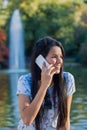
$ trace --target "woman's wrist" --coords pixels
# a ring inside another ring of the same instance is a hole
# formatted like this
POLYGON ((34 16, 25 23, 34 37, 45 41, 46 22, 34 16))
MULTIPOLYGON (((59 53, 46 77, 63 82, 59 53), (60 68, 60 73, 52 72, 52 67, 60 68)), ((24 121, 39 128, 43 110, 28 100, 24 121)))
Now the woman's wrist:
POLYGON ((48 87, 49 86, 43 85, 41 85, 40 88, 42 92, 43 92, 47 91, 48 87))

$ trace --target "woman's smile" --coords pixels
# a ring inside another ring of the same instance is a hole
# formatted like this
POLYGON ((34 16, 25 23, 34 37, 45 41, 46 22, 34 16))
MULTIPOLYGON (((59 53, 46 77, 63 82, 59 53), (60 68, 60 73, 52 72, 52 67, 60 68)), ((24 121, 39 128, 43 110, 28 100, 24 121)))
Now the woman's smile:
POLYGON ((60 48, 61 47, 55 46, 51 48, 47 56, 46 55, 46 60, 47 60, 49 64, 53 64, 54 68, 55 66, 56 72, 56 73, 60 73, 60 70, 63 64, 63 57, 62 59, 63 55, 62 57, 62 52, 60 48))

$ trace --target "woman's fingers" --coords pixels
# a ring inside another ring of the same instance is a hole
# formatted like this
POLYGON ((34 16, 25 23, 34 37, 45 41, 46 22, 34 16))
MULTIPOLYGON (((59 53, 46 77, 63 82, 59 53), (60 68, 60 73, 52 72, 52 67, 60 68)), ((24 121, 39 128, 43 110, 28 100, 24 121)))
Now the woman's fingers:
POLYGON ((45 63, 43 63, 42 68, 41 79, 41 83, 42 83, 44 87, 49 87, 52 82, 53 75, 55 74, 55 67, 51 64, 47 67, 45 63))
POLYGON ((47 67, 44 61, 42 67, 42 72, 45 72, 49 74, 49 75, 52 74, 52 76, 55 72, 56 71, 54 66, 52 65, 54 64, 51 64, 47 67))
POLYGON ((46 70, 46 64, 47 63, 43 62, 42 67, 42 72, 45 72, 46 70))

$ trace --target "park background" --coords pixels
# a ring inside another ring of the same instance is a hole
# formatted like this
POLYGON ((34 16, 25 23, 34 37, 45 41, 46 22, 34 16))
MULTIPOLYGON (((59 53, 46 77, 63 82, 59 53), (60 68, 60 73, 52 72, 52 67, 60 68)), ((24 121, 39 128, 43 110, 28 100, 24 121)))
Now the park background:
MULTIPOLYGON (((51 36, 62 42, 63 45, 66 53, 64 68, 65 70, 70 72, 74 75, 75 79, 76 87, 76 92, 73 97, 73 99, 71 111, 71 126, 72 130, 87 130, 87 95, 86 97, 87 89, 87 82, 86 84, 87 78, 87 0, 33 0, 25 0, 27 1, 21 0, 14 0, 16 1, 10 0, 0 0, 0 126, 1 130, 3 129, 10 128, 15 128, 20 118, 20 116, 18 110, 16 111, 17 106, 14 105, 15 100, 17 100, 16 96, 16 92, 13 96, 11 93, 14 92, 11 87, 9 83, 9 74, 2 73, 5 71, 3 70, 9 70, 9 59, 10 55, 9 46, 10 42, 9 38, 10 23, 13 13, 15 10, 19 10, 22 21, 23 30, 24 34, 24 46, 25 54, 24 52, 25 58, 25 68, 29 70, 30 58, 35 41, 44 36, 51 36)), ((15 91, 17 87, 18 86, 15 86, 15 91)), ((17 24, 16 21, 15 19, 15 23, 17 24)))

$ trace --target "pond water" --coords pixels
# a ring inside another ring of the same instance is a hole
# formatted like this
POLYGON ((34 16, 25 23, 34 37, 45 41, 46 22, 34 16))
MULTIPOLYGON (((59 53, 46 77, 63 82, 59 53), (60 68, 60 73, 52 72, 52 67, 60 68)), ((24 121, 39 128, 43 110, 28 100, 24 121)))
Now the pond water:
MULTIPOLYGON (((87 130, 87 95, 87 82, 86 84, 87 76, 87 69, 80 66, 68 65, 66 65, 65 68, 65 70, 70 72, 74 75, 76 84, 76 92, 73 96, 73 99, 71 109, 71 130, 87 130)), ((0 74, 0 128, 10 127, 16 127, 20 118, 18 106, 16 92, 16 86, 13 88, 10 87, 9 80, 9 75, 4 74, 0 74)))

